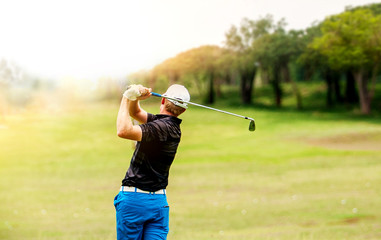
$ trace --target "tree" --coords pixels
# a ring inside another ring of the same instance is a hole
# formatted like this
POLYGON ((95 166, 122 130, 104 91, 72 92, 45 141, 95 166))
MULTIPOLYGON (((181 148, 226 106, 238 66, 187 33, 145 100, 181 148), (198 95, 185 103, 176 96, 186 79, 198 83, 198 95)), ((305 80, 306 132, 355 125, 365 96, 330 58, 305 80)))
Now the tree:
POLYGON ((322 35, 320 28, 320 24, 315 23, 309 27, 305 30, 302 41, 303 45, 303 49, 302 53, 298 57, 297 62, 303 67, 304 71, 304 79, 309 80, 312 78, 313 74, 319 71, 324 65, 326 61, 324 56, 318 51, 311 47, 310 46, 314 39, 322 35))
POLYGON ((226 57, 222 57, 224 53, 226 56, 226 51, 218 46, 210 45, 200 46, 181 53, 172 58, 166 60, 154 68, 151 74, 151 78, 157 79, 161 76, 165 76, 171 84, 181 81, 185 81, 185 79, 192 79, 193 82, 197 87, 201 94, 205 93, 205 98, 206 102, 211 104, 215 102, 215 95, 216 79, 220 76, 226 75, 225 71, 226 69, 226 57))
POLYGON ((351 12, 361 9, 367 9, 371 11, 372 11, 372 13, 376 15, 380 15, 381 13, 381 3, 370 3, 372 4, 368 4, 361 6, 352 7, 350 6, 346 8, 346 11, 353 11, 351 12))
POLYGON ((306 73, 305 79, 310 79, 312 75, 317 73, 323 77, 325 81, 327 88, 326 102, 328 107, 332 107, 336 103, 341 103, 343 102, 349 104, 358 103, 358 97, 357 92, 355 85, 355 81, 351 72, 347 69, 333 69, 328 63, 328 57, 324 55, 318 50, 314 47, 313 43, 315 39, 321 37, 322 33, 321 29, 322 21, 321 23, 315 24, 311 26, 305 30, 304 41, 305 48, 304 48, 303 52, 299 57, 297 61, 304 69, 306 73), (342 96, 341 86, 340 81, 342 75, 346 76, 345 77, 345 87, 344 96, 342 96))
POLYGON ((273 26, 273 32, 264 34, 253 43, 253 55, 255 56, 255 60, 259 63, 262 69, 266 69, 270 77, 270 81, 274 91, 275 101, 276 106, 280 107, 282 103, 282 95, 283 93, 281 85, 281 80, 291 82, 294 93, 297 99, 297 107, 302 109, 301 96, 295 81, 290 77, 289 64, 301 53, 303 45, 302 44, 302 39, 303 31, 292 31, 288 32, 284 29, 286 24, 283 19, 273 26))
POLYGON ((381 60, 381 16, 375 16, 369 9, 360 9, 353 11, 348 11, 341 14, 330 17, 323 22, 321 28, 323 35, 317 38, 313 41, 312 47, 323 55, 327 57, 327 63, 333 69, 349 69, 353 75, 357 85, 360 101, 360 109, 363 114, 369 114, 371 110, 371 101, 374 94, 374 90, 370 91, 368 87, 369 75, 368 73, 371 72, 374 80, 377 73, 381 60))
POLYGON ((225 35, 226 37, 226 41, 225 43, 228 49, 236 53, 234 61, 234 67, 240 76, 240 90, 243 103, 247 104, 251 104, 252 95, 254 84, 254 80, 257 70, 258 66, 256 63, 255 58, 253 52, 253 43, 259 38, 270 31, 272 27, 273 20, 271 15, 267 15, 267 16, 256 21, 245 18, 243 19, 239 28, 233 25, 228 31, 225 35))
POLYGON ((189 51, 190 58, 187 59, 190 64, 186 70, 186 74, 196 76, 200 78, 195 80, 201 81, 203 80, 206 85, 207 93, 205 99, 207 103, 211 104, 215 102, 215 92, 216 80, 218 76, 219 67, 218 64, 221 58, 223 51, 223 49, 217 46, 211 45, 205 45, 207 46, 202 46, 198 48, 193 49, 189 51))
POLYGON ((304 43, 306 47, 301 55, 299 56, 298 61, 307 70, 308 74, 308 78, 314 73, 318 73, 324 78, 327 88, 326 101, 327 107, 332 107, 336 100, 341 101, 341 94, 339 81, 340 79, 340 72, 331 68, 328 63, 327 57, 320 52, 311 46, 314 39, 322 36, 321 28, 321 24, 317 24, 319 25, 314 25, 306 29, 304 37, 304 43))

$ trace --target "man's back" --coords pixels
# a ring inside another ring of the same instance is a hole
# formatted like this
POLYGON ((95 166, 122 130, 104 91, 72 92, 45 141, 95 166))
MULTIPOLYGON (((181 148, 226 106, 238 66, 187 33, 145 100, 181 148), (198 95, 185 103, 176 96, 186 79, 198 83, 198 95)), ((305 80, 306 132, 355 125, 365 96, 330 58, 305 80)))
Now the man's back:
POLYGON ((152 192, 166 188, 168 184, 169 169, 175 157, 181 136, 181 131, 180 127, 181 119, 173 116, 157 114, 159 115, 148 114, 147 123, 140 125, 142 129, 142 140, 137 143, 135 151, 131 160, 130 166, 122 182, 122 186, 134 186, 140 189, 152 192))

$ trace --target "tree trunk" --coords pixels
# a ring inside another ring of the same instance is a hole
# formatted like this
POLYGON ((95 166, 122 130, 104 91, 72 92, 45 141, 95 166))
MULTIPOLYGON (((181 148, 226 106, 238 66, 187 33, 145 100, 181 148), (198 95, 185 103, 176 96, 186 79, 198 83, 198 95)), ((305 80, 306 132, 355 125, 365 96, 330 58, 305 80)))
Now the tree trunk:
POLYGON ((340 77, 340 73, 329 69, 324 73, 327 86, 327 97, 326 99, 327 107, 331 107, 335 105, 335 103, 341 103, 343 102, 343 98, 341 94, 340 77))
POLYGON ((354 75, 349 71, 347 71, 346 74, 346 82, 345 97, 345 101, 350 104, 357 103, 359 100, 358 93, 357 95, 356 89, 354 75))
POLYGON ((340 82, 341 74, 338 72, 332 72, 333 76, 333 81, 334 93, 335 99, 337 103, 341 103, 343 102, 343 98, 341 94, 341 87, 340 82))
POLYGON ((242 73, 241 80, 241 95, 243 104, 251 104, 252 94, 253 87, 254 83, 254 79, 256 71, 256 69, 250 69, 252 70, 247 70, 242 73))
POLYGON ((362 70, 360 70, 355 72, 354 73, 354 77, 356 81, 358 89, 360 100, 360 107, 361 113, 366 114, 370 114, 371 110, 370 103, 371 102, 370 100, 369 93, 367 85, 367 77, 364 75, 362 70))
POLYGON ((290 79, 293 91, 295 95, 296 99, 297 109, 300 110, 303 108, 302 101, 302 97, 299 89, 296 83, 296 81, 294 81, 291 77, 290 79))
POLYGON ((291 81, 290 72, 288 67, 287 65, 289 64, 284 64, 284 66, 282 68, 282 79, 283 79, 285 83, 290 83, 291 81))
POLYGON ((372 70, 371 84, 371 88, 369 96, 370 100, 371 101, 372 101, 375 93, 376 87, 376 83, 378 71, 378 66, 379 65, 375 64, 372 70))
POLYGON ((222 97, 221 82, 222 82, 221 78, 217 78, 215 82, 216 90, 216 92, 217 98, 221 98, 222 97))
POLYGON ((282 90, 280 84, 280 69, 276 67, 274 67, 274 77, 272 82, 275 98, 275 103, 277 107, 281 107, 282 103, 282 90))
POLYGON ((214 75, 213 71, 211 71, 209 79, 209 85, 207 101, 208 104, 213 104, 215 102, 215 98, 214 83, 214 75))
POLYGON ((330 70, 327 70, 325 73, 325 79, 327 87, 326 103, 329 108, 333 106, 334 105, 333 98, 333 86, 332 73, 331 75, 330 70))

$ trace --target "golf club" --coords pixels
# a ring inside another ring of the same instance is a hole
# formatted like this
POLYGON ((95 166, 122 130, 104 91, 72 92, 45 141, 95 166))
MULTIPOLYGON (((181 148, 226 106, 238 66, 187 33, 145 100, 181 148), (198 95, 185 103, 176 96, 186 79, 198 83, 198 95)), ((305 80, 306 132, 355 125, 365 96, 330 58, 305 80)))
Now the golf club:
POLYGON ((212 110, 230 115, 245 119, 250 120, 249 129, 249 131, 254 131, 255 129, 255 120, 252 118, 251 118, 233 113, 225 111, 210 107, 195 103, 174 98, 168 97, 169 96, 164 96, 160 94, 153 92, 151 92, 152 95, 158 97, 164 98, 176 101, 181 101, 179 102, 185 103, 212 110))

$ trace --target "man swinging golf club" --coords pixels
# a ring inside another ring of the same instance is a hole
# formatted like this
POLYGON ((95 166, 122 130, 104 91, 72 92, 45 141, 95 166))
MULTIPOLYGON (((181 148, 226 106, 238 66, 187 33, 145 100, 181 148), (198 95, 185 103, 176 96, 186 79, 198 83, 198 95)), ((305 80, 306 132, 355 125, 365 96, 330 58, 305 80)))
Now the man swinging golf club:
POLYGON ((124 92, 117 118, 117 133, 119 137, 137 141, 137 145, 121 187, 120 191, 114 200, 114 204, 116 211, 117 239, 130 240, 143 239, 147 240, 166 239, 169 229, 169 208, 166 196, 166 188, 168 184, 169 169, 173 161, 180 141, 181 133, 180 124, 182 120, 177 117, 185 111, 188 105, 181 100, 188 102, 191 99, 188 91, 184 86, 175 84, 169 87, 162 99, 160 109, 160 114, 154 115, 143 110, 139 105, 139 101, 151 97, 151 89, 138 85, 132 85, 124 92), (140 122, 140 125, 133 125, 130 117, 140 122), (165 96, 172 98, 168 100, 165 96))

